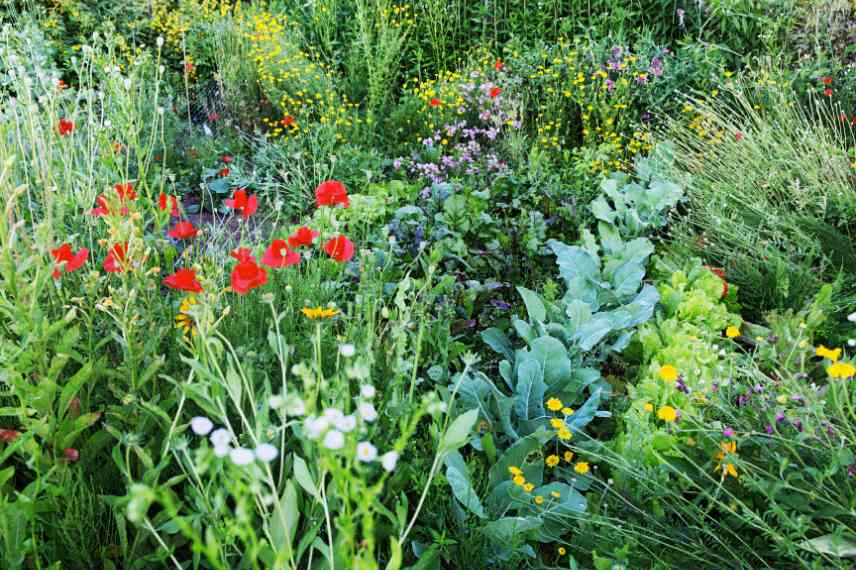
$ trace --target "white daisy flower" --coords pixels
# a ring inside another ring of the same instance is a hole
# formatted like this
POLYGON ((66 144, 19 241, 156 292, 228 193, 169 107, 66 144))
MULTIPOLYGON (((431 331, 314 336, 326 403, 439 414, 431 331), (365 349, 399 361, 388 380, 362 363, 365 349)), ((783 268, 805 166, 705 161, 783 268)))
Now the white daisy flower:
POLYGON ((393 471, 395 469, 399 456, 398 452, 390 451, 381 456, 381 463, 384 469, 389 472, 393 471))
POLYGON ((378 416, 377 412, 373 404, 367 402, 363 402, 358 405, 358 411, 363 420, 367 422, 373 422, 378 416))
POLYGON ((368 399, 373 398, 376 394, 376 390, 374 386, 369 384, 361 386, 360 395, 364 398, 368 399))
POLYGON ((255 457, 254 453, 250 450, 242 447, 232 449, 229 453, 229 457, 233 464, 240 466, 248 465, 254 461, 255 457))
POLYGON ((339 431, 334 429, 327 432, 324 438, 323 443, 324 447, 331 450, 336 450, 341 449, 344 445, 345 441, 344 434, 339 431))
POLYGON ((278 455, 278 451, 276 447, 270 444, 266 443, 261 443, 255 450, 255 454, 256 458, 266 463, 273 461, 278 455))
POLYGON ((190 425, 192 430, 196 435, 200 436, 204 436, 209 434, 213 428, 213 423, 206 417, 198 416, 193 418, 192 419, 190 425))
POLYGON ((356 450, 356 455, 358 460, 364 462, 369 462, 374 461, 377 457, 377 448, 368 441, 358 442, 356 450))
POLYGON ((211 433, 209 438, 211 442, 214 447, 227 447, 232 440, 232 435, 227 429, 223 428, 219 428, 211 433))

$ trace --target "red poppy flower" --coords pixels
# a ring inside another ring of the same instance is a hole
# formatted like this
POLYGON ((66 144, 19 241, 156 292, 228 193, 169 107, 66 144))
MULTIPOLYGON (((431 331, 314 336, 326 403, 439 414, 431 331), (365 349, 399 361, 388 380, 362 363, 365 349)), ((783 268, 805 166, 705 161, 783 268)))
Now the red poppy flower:
POLYGON ((79 249, 77 253, 73 253, 70 244, 64 243, 59 248, 51 250, 51 254, 56 262, 56 266, 52 275, 54 279, 58 279, 61 275, 63 271, 67 273, 72 273, 84 265, 88 257, 89 250, 86 248, 79 249))
POLYGON ((269 248, 267 248, 261 260, 261 263, 273 268, 282 268, 299 263, 300 259, 300 255, 294 251, 290 250, 286 244, 285 240, 274 240, 269 248))
POLYGON ((231 199, 226 199, 225 202, 226 206, 240 212, 243 219, 247 219, 258 210, 258 203, 257 196, 254 194, 248 196, 244 189, 240 189, 236 191, 231 199))
POLYGON ((827 97, 832 97, 833 93, 833 90, 830 88, 826 88, 825 90, 824 88, 823 94, 827 97))
POLYGON ((119 273, 123 271, 122 263, 124 263, 126 256, 128 245, 126 241, 124 244, 119 243, 114 245, 108 253, 103 263, 103 267, 106 272, 113 273, 119 273))
POLYGON ((303 246, 311 246, 319 235, 319 232, 311 230, 310 228, 304 226, 299 228, 297 231, 288 238, 288 245, 292 248, 297 248, 303 246))
POLYGON ((737 132, 736 134, 735 132, 735 140, 738 141, 742 140, 743 139, 743 135, 741 132, 737 132))
MULTIPOLYGON (((240 259, 233 269, 231 275, 231 289, 237 293, 242 295, 257 287, 264 285, 267 281, 267 271, 259 267, 253 257, 248 253, 240 259)), ((237 252, 244 252, 243 248, 237 252)))
POLYGON ((198 234, 198 230, 190 221, 178 221, 175 225, 168 233, 169 236, 179 240, 190 239, 194 237, 198 234))
POLYGON ((825 76, 821 78, 821 82, 825 85, 831 85, 834 79, 830 76, 825 76))
POLYGON ((73 131, 75 126, 73 121, 67 119, 61 118, 58 125, 58 130, 60 135, 65 136, 71 134, 73 131))
POLYGON ((494 65, 494 69, 498 71, 502 69, 504 64, 503 63, 501 60, 496 60, 495 64, 494 65))
POLYGON ((281 121, 281 122, 284 126, 288 127, 294 124, 296 122, 295 121, 294 117, 290 115, 286 115, 281 121))
POLYGON ((231 172, 229 168, 227 167, 223 167, 218 173, 220 177, 225 177, 229 176, 230 172, 231 172))
POLYGON ((180 217, 180 212, 178 206, 178 202, 177 197, 161 193, 159 196, 159 209, 163 211, 167 210, 168 206, 171 206, 171 217, 180 217))
POLYGON ((231 155, 223 155, 219 158, 223 163, 228 164, 232 163, 234 159, 231 155))
POLYGON ((194 64, 189 61, 184 63, 184 69, 186 73, 190 73, 192 72, 194 68, 194 64))
POLYGON ((851 125, 852 125, 856 126, 856 116, 855 114, 851 121, 851 125))
POLYGON ((432 98, 431 100, 430 98, 429 105, 432 107, 436 107, 440 105, 441 103, 440 99, 436 98, 432 98))
POLYGON ((344 236, 343 235, 339 235, 326 242, 324 249, 327 254, 338 262, 347 262, 353 257, 355 250, 353 243, 344 236))
POLYGON ((96 199, 97 206, 90 211, 90 214, 94 216, 104 216, 109 214, 109 209, 107 201, 104 196, 98 196, 96 199))
POLYGON ((499 96, 502 91, 499 87, 494 87, 490 90, 489 94, 491 98, 495 98, 499 96))
POLYGON ((316 202, 318 206, 332 206, 341 205, 346 208, 349 207, 349 200, 345 186, 341 182, 334 180, 329 180, 321 183, 315 190, 316 202))
POLYGON ((66 448, 62 451, 64 456, 68 461, 75 462, 79 459, 79 451, 74 448, 66 448))
POLYGON ((722 299, 727 295, 729 288, 727 280, 726 282, 725 272, 724 268, 718 268, 707 266, 706 267, 721 279, 723 283, 723 290, 721 296, 722 299))
POLYGON ((4 429, 0 429, 0 440, 6 443, 10 443, 16 439, 22 434, 18 430, 4 429))
POLYGON ((248 248, 239 248, 233 251, 228 254, 239 262, 243 262, 249 260, 253 260, 254 258, 250 249, 248 248))
POLYGON ((183 268, 178 270, 173 274, 168 276, 163 280, 163 284, 173 289, 197 293, 203 293, 203 288, 196 278, 196 274, 195 270, 183 268))
POLYGON ((124 201, 126 198, 130 200, 134 200, 138 197, 135 192, 131 183, 118 183, 114 185, 114 189, 118 195, 120 199, 120 201, 124 201))

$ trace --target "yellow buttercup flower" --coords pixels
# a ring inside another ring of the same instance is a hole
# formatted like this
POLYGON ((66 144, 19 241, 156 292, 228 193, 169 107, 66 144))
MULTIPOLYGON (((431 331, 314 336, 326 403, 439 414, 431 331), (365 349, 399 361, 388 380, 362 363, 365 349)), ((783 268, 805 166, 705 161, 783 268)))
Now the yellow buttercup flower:
POLYGON ((827 368, 827 372, 831 378, 845 379, 852 377, 856 374, 856 366, 845 362, 836 362, 827 368))
POLYGON ((575 410, 572 408, 568 407, 564 407, 561 409, 561 413, 567 416, 567 415, 571 415, 573 414, 575 410))
POLYGON ((659 373, 661 379, 671 382, 677 380, 679 373, 676 367, 670 364, 666 364, 660 368, 659 373))
POLYGON ((653 412, 654 408, 653 404, 647 402, 643 404, 643 408, 645 412, 649 412, 647 413, 653 412))
POLYGON ((551 497, 558 499, 561 497, 561 493, 558 491, 553 491, 549 494, 551 494, 551 497))
POLYGON ((826 348, 823 344, 816 348, 816 355, 830 360, 833 362, 837 362, 841 355, 842 349, 840 348, 832 349, 826 348))
POLYGON ((741 335, 739 328, 735 326, 732 325, 727 327, 725 333, 728 338, 732 339, 737 337, 741 335))
POLYGON ((539 505, 543 504, 544 500, 543 496, 539 495, 538 495, 534 497, 534 500, 535 504, 539 505))
POLYGON ((566 440, 571 439, 572 435, 571 431, 566 427, 561 427, 557 432, 557 437, 562 440, 566 440))
POLYGON ((558 464, 560 460, 558 456, 559 455, 551 454, 546 458, 545 462, 548 467, 554 467, 558 464))
POLYGON ((534 488, 534 484, 530 483, 527 483, 523 485, 523 487, 524 491, 528 493, 532 491, 534 488))
POLYGON ((574 453, 570 451, 565 451, 563 455, 563 458, 565 462, 570 463, 574 457, 574 453))
POLYGON ((520 486, 524 486, 525 482, 525 478, 521 475, 515 475, 512 481, 515 485, 520 486))
POLYGON ((562 409, 563 405, 560 399, 555 398, 551 398, 546 401, 547 408, 551 411, 558 411, 562 409))
POLYGON ((305 316, 311 320, 328 319, 333 317, 340 313, 338 309, 319 307, 312 308, 308 307, 305 307, 300 310, 305 316))
POLYGON ((566 549, 563 547, 559 547, 557 551, 560 556, 564 556, 566 553, 566 549))
POLYGON ((556 418, 552 418, 550 421, 550 425, 555 429, 560 429, 564 426, 564 422, 562 419, 556 418))
POLYGON ((574 469, 575 472, 582 475, 587 474, 590 470, 588 462, 580 461, 575 464, 574 469))
POLYGON ((513 466, 509 466, 508 469, 509 473, 513 476, 522 475, 522 471, 517 467, 513 466))
POLYGON ((658 418, 664 421, 668 422, 672 422, 676 421, 677 417, 677 410, 673 407, 668 405, 661 407, 658 411, 658 418))

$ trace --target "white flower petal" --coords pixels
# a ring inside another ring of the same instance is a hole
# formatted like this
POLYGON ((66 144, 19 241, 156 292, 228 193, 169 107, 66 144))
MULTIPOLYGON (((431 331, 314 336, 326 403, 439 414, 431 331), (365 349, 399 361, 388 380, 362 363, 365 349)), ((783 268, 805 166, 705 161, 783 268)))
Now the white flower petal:
POLYGON ((206 417, 198 416, 193 418, 192 419, 190 425, 192 430, 195 434, 200 436, 204 436, 209 434, 213 428, 213 423, 206 417))

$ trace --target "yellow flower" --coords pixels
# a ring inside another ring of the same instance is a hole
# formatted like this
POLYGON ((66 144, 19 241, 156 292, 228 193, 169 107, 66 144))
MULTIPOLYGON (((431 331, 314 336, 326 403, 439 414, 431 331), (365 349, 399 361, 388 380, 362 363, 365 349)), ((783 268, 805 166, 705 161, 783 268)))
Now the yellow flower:
POLYGON ((645 412, 649 412, 647 413, 653 412, 654 408, 654 407, 651 403, 647 402, 643 404, 643 408, 645 412))
POLYGON ((721 450, 716 456, 718 463, 715 469, 717 471, 722 470, 725 477, 730 475, 736 478, 739 476, 733 463, 729 462, 725 462, 726 454, 736 454, 736 443, 734 440, 729 442, 723 442, 720 444, 721 450))
POLYGON ((739 328, 735 326, 732 325, 727 327, 725 333, 728 338, 732 339, 737 337, 741 335, 739 328))
POLYGON ((557 432, 558 439, 565 440, 571 439, 572 435, 571 431, 566 427, 562 427, 557 432))
POLYGON ((528 493, 532 491, 534 488, 534 484, 530 483, 527 483, 523 485, 523 487, 524 491, 528 493))
POLYGON ((558 491, 553 491, 549 494, 551 494, 551 497, 558 499, 561 497, 561 493, 558 491))
POLYGON ((513 466, 509 466, 508 469, 509 473, 513 476, 522 475, 522 471, 517 467, 513 466))
POLYGON ((305 316, 311 320, 322 319, 328 319, 337 315, 340 311, 337 309, 318 307, 315 308, 305 307, 300 310, 305 316))
POLYGON ((566 549, 563 547, 559 547, 558 549, 558 553, 560 556, 564 556, 566 553, 566 549))
POLYGON ((550 421, 550 425, 555 429, 560 429, 564 426, 564 422, 562 419, 556 418, 552 418, 550 421))
POLYGON ((180 330, 186 335, 196 336, 197 332, 193 318, 189 313, 189 309, 197 303, 195 296, 191 295, 183 300, 179 307, 179 312, 175 317, 175 327, 180 330))
POLYGON ((669 405, 661 407, 658 411, 658 418, 664 421, 668 422, 672 422, 676 421, 677 417, 677 412, 675 408, 669 405))
POLYGON ((841 348, 831 349, 826 348, 823 344, 816 348, 816 355, 821 357, 826 358, 834 362, 838 361, 841 355, 842 350, 841 348))
POLYGON ((525 478, 521 475, 515 475, 513 479, 513 483, 516 485, 520 486, 524 486, 525 482, 525 478))
POLYGON ((850 378, 856 374, 856 366, 849 363, 841 362, 836 362, 828 367, 827 371, 830 377, 842 379, 850 378))
POLYGON ((546 458, 545 462, 548 467, 554 467, 558 464, 560 460, 558 456, 559 455, 551 454, 546 458))
POLYGON ((573 408, 567 407, 563 407, 561 410, 562 414, 567 415, 571 415, 573 414, 575 410, 573 408))
POLYGON ((574 453, 570 451, 565 451, 563 455, 563 458, 565 462, 570 463, 574 457, 574 453))
POLYGON ((539 505, 543 504, 544 500, 544 498, 540 495, 538 495, 534 497, 534 500, 535 504, 539 505))
POLYGON ((559 411, 563 406, 562 402, 556 398, 551 398, 546 401, 547 408, 551 411, 559 411))
POLYGON ((581 461, 576 463, 574 467, 574 471, 579 474, 583 475, 589 472, 590 468, 588 462, 581 461))
POLYGON ((671 382, 677 380, 679 373, 676 367, 670 364, 666 364, 660 368, 659 373, 661 379, 671 382))

